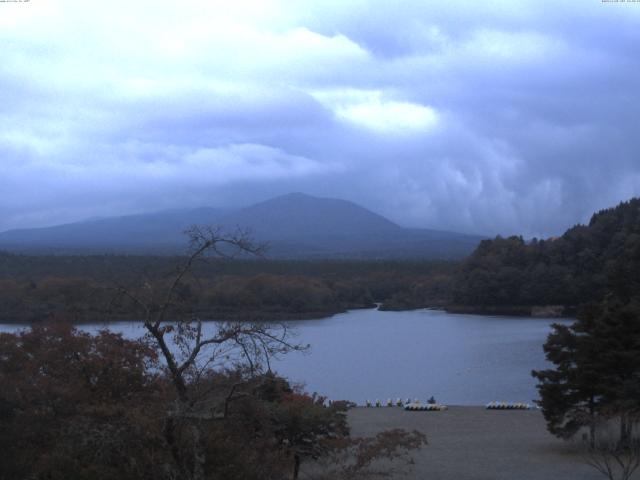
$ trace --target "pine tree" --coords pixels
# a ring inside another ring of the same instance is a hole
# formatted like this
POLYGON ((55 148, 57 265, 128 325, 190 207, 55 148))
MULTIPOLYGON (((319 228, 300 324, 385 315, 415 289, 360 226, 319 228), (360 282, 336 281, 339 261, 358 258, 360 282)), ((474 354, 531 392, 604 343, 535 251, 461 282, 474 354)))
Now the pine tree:
POLYGON ((554 369, 531 372, 539 381, 540 404, 550 432, 562 438, 570 438, 583 427, 589 426, 593 443, 596 422, 616 418, 620 420, 620 444, 629 442, 631 430, 630 420, 640 412, 640 304, 635 300, 624 302, 610 295, 602 303, 585 308, 575 323, 570 326, 555 325, 544 347, 547 359, 555 365, 554 369))
POLYGON ((585 337, 576 331, 578 322, 569 327, 557 324, 553 326, 553 331, 549 336, 544 348, 548 360, 556 365, 555 369, 531 372, 539 381, 538 389, 541 397, 540 403, 549 431, 560 438, 570 438, 584 426, 593 425, 594 418, 600 399, 596 385, 597 376, 589 364, 589 360, 592 344, 585 337))

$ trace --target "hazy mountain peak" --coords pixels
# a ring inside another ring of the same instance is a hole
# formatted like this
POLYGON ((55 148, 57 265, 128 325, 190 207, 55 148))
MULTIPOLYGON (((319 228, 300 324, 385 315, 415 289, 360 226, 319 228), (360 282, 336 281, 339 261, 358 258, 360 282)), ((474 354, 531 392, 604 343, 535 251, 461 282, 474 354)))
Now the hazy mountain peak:
MULTIPOLYGON (((244 208, 230 215, 228 220, 232 220, 234 224, 249 226, 256 235, 269 237, 270 239, 306 236, 325 237, 331 236, 372 235, 400 230, 399 226, 384 217, 356 204, 349 201, 339 199, 315 197, 301 193, 292 193, 264 201, 244 208)), ((229 221, 224 223, 233 223, 229 221)))
POLYGON ((320 199, 320 197, 313 196, 302 192, 291 192, 286 194, 280 195, 267 200, 266 201, 288 200, 307 199, 320 199))

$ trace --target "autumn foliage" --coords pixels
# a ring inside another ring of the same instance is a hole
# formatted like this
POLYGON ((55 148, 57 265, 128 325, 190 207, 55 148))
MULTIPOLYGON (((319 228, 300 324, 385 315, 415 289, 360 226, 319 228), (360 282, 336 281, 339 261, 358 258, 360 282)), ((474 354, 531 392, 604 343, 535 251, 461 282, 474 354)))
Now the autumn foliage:
MULTIPOLYGON (((178 461, 192 455, 191 427, 194 420, 199 423, 206 454, 205 479, 281 479, 295 477, 301 466, 310 465, 318 478, 348 478, 365 471, 376 458, 394 458, 423 444, 424 438, 418 433, 393 432, 379 438, 356 439, 350 438, 346 420, 346 402, 338 402, 328 405, 324 398, 307 394, 272 373, 249 376, 239 371, 212 371, 199 380, 198 391, 216 393, 198 397, 215 406, 208 410, 214 413, 197 420, 191 418, 168 429, 169 412, 176 401, 175 391, 154 349, 146 341, 125 339, 120 335, 105 331, 92 335, 63 322, 40 324, 17 334, 0 334, 0 480, 33 479, 67 480, 136 479, 191 479, 193 474, 178 461), (330 458, 329 467, 319 467, 330 458)), ((195 404, 193 412, 201 411, 195 404)))
POLYGON ((154 350, 143 343, 125 340, 120 335, 103 331, 94 336, 79 331, 67 324, 57 323, 37 326, 16 335, 0 334, 0 424, 0 446, 4 459, 0 464, 0 478, 7 479, 25 478, 30 475, 50 479, 91 478, 152 478, 155 470, 154 458, 162 448, 159 441, 162 403, 157 400, 165 398, 164 383, 157 370, 157 359, 154 350))

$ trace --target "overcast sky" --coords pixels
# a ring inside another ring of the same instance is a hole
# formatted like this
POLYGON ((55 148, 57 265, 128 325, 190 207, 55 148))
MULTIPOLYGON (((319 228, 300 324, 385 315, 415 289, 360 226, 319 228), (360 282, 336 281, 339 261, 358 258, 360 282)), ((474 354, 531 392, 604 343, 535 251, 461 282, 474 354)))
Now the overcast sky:
POLYGON ((320 1, 58 1, 32 0, 27 3, 0 2, 0 229, 56 224, 96 216, 143 212, 175 207, 243 205, 293 191, 352 200, 404 225, 488 234, 556 235, 577 222, 587 221, 591 213, 640 193, 640 3, 593 0, 461 1, 440 0, 320 1))

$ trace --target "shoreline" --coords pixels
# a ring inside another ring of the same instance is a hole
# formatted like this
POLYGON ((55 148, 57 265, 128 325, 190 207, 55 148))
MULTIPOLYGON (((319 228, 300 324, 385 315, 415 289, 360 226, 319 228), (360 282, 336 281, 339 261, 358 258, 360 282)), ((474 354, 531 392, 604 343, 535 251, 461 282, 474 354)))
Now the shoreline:
MULTIPOLYGON (((209 312, 207 318, 202 318, 202 322, 243 321, 263 322, 268 323, 306 321, 319 320, 354 311, 370 310, 382 312, 409 312, 423 310, 441 311, 450 314, 473 315, 483 317, 491 317, 495 316, 508 317, 548 319, 575 319, 574 307, 562 310, 562 314, 539 314, 523 313, 525 308, 531 310, 533 306, 507 307, 496 308, 490 307, 458 306, 424 306, 415 308, 397 309, 385 309, 383 304, 366 306, 322 311, 313 311, 300 313, 290 312, 260 312, 256 311, 240 312, 209 312)), ((102 318, 92 318, 80 321, 70 320, 73 325, 111 324, 141 322, 141 319, 119 318, 106 319, 102 318)), ((21 326, 26 327, 36 324, 46 322, 48 318, 25 320, 0 319, 0 324, 21 326)), ((540 307, 545 312, 544 307, 540 307)))
POLYGON ((576 316, 579 307, 575 306, 551 305, 517 305, 495 306, 455 305, 447 305, 442 309, 448 313, 457 314, 468 314, 492 316, 512 316, 530 318, 572 318, 576 316))

